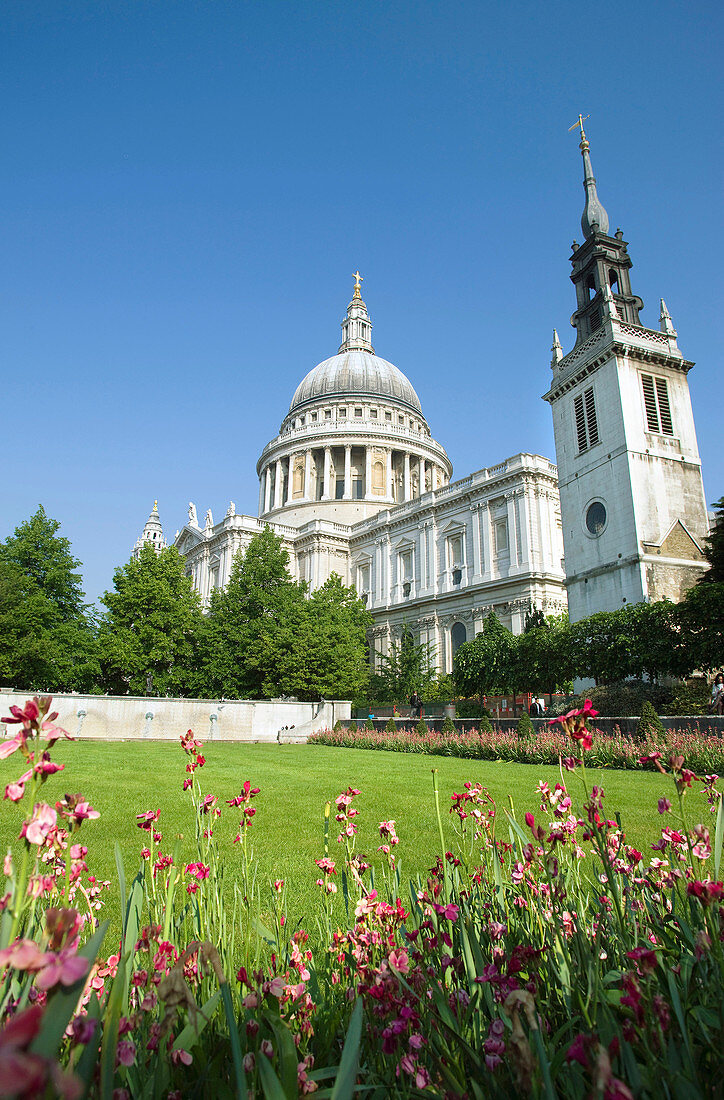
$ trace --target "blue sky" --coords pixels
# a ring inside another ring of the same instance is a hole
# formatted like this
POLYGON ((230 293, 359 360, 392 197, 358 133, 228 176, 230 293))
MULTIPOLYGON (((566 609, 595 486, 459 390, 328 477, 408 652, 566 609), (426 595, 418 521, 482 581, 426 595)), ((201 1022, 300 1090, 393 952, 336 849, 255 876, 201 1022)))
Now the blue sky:
POLYGON ((376 350, 404 370, 417 390, 433 434, 447 448, 458 478, 524 449, 555 458, 549 407, 539 397, 548 387, 552 327, 557 326, 566 352, 572 346, 574 297, 568 258, 583 206, 581 158, 570 125, 584 111, 601 200, 630 243, 633 288, 645 301, 642 323, 657 327, 659 296, 666 298, 685 356, 696 361, 690 382, 708 501, 724 496, 720 390, 722 277, 721 6, 694 2, 525 3, 453 2, 294 2, 6 0, 0 8, 0 93, 4 155, 0 169, 0 343, 3 407, 0 539, 43 503, 74 544, 90 599, 111 585, 113 568, 127 560, 155 497, 168 536, 184 523, 189 499, 219 519, 231 498, 239 510, 257 514, 257 455, 277 431, 298 382, 317 362, 335 353, 355 269, 362 271, 376 350))

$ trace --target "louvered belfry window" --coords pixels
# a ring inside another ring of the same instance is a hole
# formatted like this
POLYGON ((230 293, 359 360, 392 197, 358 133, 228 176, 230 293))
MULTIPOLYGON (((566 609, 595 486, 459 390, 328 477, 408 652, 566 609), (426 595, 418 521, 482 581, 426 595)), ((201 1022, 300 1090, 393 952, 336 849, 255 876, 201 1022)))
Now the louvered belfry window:
POLYGON ((641 374, 647 429, 651 432, 673 435, 673 425, 671 415, 667 383, 665 379, 646 374, 641 374))
POLYGON ((589 388, 582 394, 575 397, 574 402, 574 413, 579 454, 584 452, 599 442, 599 436, 593 389, 589 388))

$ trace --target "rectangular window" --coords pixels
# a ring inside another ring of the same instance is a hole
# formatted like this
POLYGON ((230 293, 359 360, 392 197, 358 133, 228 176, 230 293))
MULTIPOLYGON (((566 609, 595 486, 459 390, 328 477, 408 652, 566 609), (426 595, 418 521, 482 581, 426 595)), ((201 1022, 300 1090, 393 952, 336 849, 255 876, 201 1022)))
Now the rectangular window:
POLYGON ((599 442, 599 436, 593 388, 589 389, 574 398, 574 415, 579 454, 584 452, 599 442))
POLYGON ((377 409, 370 409, 370 417, 375 419, 378 418, 378 413, 377 409))
POLYGON ((361 417, 362 415, 362 408, 355 408, 354 413, 355 417, 361 417))
POLYGON ((673 426, 668 395, 667 380, 646 374, 641 374, 647 430, 651 432, 673 435, 673 426))
POLYGON ((496 553, 500 554, 508 550, 508 538, 507 521, 503 520, 495 524, 495 543, 496 553))
POLYGON ((340 418, 346 418, 347 414, 347 412, 346 407, 341 407, 339 408, 339 412, 338 414, 340 418))
POLYGON ((336 480, 335 491, 335 499, 340 500, 344 499, 344 489, 345 485, 344 478, 339 478, 336 480))
POLYGON ((385 418, 387 421, 391 421, 392 417, 392 413, 389 411, 385 411, 385 418))

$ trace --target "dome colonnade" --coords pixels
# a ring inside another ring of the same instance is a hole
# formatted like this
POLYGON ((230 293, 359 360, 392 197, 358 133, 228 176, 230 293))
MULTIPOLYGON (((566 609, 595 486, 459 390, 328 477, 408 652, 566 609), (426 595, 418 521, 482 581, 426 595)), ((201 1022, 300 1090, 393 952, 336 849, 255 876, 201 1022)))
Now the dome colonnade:
POLYGON ((408 379, 391 363, 375 355, 371 342, 371 325, 357 280, 343 325, 343 339, 337 354, 317 365, 298 386, 278 436, 265 447, 257 465, 259 480, 259 515, 274 519, 281 510, 295 513, 291 522, 305 522, 309 510, 303 506, 313 504, 315 516, 346 522, 362 519, 385 507, 414 500, 449 483, 453 468, 444 449, 432 438, 418 397, 408 379))

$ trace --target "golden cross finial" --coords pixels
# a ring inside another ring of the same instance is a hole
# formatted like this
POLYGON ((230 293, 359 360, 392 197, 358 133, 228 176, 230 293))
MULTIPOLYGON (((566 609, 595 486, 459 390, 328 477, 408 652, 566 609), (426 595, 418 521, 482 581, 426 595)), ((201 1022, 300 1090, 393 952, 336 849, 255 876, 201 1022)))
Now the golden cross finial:
POLYGON ((153 511, 157 511, 158 509, 158 503, 156 499, 154 502, 153 511))
POLYGON ((585 141, 586 137, 583 125, 583 122, 589 118, 590 114, 583 116, 579 113, 578 119, 576 123, 569 127, 569 133, 576 128, 580 128, 581 137, 581 141, 585 141))
POLYGON ((363 279, 358 270, 354 273, 353 277, 355 280, 354 288, 355 292, 355 296, 359 296, 361 288, 360 284, 363 279))

